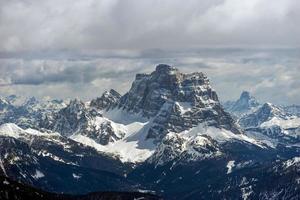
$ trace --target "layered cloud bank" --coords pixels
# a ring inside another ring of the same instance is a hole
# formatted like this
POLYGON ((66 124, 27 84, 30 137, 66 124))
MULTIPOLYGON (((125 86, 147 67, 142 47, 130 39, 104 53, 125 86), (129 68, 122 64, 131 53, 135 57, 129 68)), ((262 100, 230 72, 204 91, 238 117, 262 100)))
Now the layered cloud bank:
POLYGON ((17 94, 42 97, 49 96, 53 98, 72 98, 79 97, 87 100, 100 95, 105 90, 113 88, 122 93, 126 92, 129 88, 132 81, 132 76, 137 73, 151 72, 153 65, 159 63, 167 63, 173 65, 186 72, 201 71, 208 75, 214 87, 218 91, 221 100, 225 100, 237 98, 242 90, 248 90, 257 96, 260 100, 274 102, 278 104, 298 104, 300 97, 299 78, 300 74, 299 67, 299 50, 295 49, 268 50, 266 49, 257 50, 229 49, 204 49, 180 52, 158 51, 153 51, 146 53, 140 53, 139 56, 92 57, 78 56, 77 59, 71 58, 66 58, 62 59, 56 58, 4 58, 0 59, 0 95, 17 94))

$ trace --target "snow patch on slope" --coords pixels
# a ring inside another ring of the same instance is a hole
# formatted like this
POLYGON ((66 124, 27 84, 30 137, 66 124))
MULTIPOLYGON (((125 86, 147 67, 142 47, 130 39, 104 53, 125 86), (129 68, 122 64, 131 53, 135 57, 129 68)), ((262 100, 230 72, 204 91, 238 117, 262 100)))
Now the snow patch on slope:
POLYGON ((152 139, 146 139, 146 133, 148 129, 147 123, 133 122, 135 123, 128 124, 123 128, 126 133, 125 137, 122 139, 114 142, 107 145, 103 145, 99 144, 90 138, 82 135, 72 135, 70 138, 85 145, 90 146, 101 152, 111 153, 115 155, 119 156, 122 162, 141 162, 145 160, 153 154, 155 147, 152 139))
POLYGON ((205 135, 210 136, 210 137, 218 142, 223 143, 232 140, 238 140, 246 142, 253 144, 262 148, 264 148, 263 144, 260 142, 252 138, 251 138, 244 134, 235 134, 225 129, 208 126, 204 124, 199 124, 199 125, 189 130, 184 131, 179 134, 190 136, 205 135))
POLYGON ((4 175, 8 176, 7 175, 3 162, 1 158, 0 159, 0 167, 4 174, 4 175))
POLYGON ((81 175, 73 173, 72 174, 73 178, 78 180, 79 179, 81 178, 81 175))
POLYGON ((178 105, 181 113, 183 114, 192 110, 192 106, 193 107, 191 103, 187 102, 176 102, 176 105, 178 105))
POLYGON ((284 129, 293 128, 299 126, 300 126, 300 118, 296 117, 295 117, 288 119, 283 119, 278 117, 274 117, 269 120, 261 124, 261 127, 269 127, 275 125, 277 125, 283 128, 284 129))
POLYGON ((138 113, 130 113, 122 109, 121 109, 116 108, 108 111, 105 111, 101 114, 105 117, 109 119, 114 122, 126 125, 130 124, 134 122, 138 122, 145 123, 150 119, 147 119, 140 114, 138 113))
POLYGON ((26 137, 26 135, 44 136, 48 136, 55 135, 59 136, 59 133, 48 133, 40 132, 40 131, 29 128, 30 129, 25 129, 25 130, 16 125, 17 124, 11 123, 5 123, 0 126, 0 135, 12 137, 17 139, 22 137, 26 137))
POLYGON ((31 176, 35 179, 39 179, 44 177, 45 176, 41 171, 37 170, 36 169, 36 173, 33 175, 31 176))
POLYGON ((230 174, 235 166, 235 161, 233 160, 231 161, 229 161, 226 166, 228 170, 227 169, 227 174, 230 174))
POLYGON ((300 157, 295 157, 292 159, 290 159, 284 162, 283 164, 285 168, 287 168, 294 165, 295 164, 300 162, 300 157))

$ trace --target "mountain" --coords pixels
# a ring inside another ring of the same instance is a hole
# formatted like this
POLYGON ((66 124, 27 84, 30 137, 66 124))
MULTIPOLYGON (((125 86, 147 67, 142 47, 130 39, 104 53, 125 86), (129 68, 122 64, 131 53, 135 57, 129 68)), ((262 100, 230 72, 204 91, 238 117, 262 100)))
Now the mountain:
POLYGON ((140 113, 142 117, 152 119, 153 125, 149 130, 146 138, 153 138, 158 140, 165 136, 167 132, 180 132, 196 126, 201 123, 205 123, 209 126, 212 126, 229 130, 238 134, 240 133, 233 120, 221 107, 216 93, 210 86, 208 78, 202 73, 183 74, 177 69, 167 65, 161 64, 157 66, 155 71, 150 74, 138 74, 128 93, 121 97, 118 108, 134 114, 140 113))
POLYGON ((39 129, 40 125, 39 124, 41 119, 46 115, 55 111, 57 111, 65 107, 67 102, 60 100, 39 101, 33 97, 29 98, 20 97, 15 95, 11 95, 5 98, 0 98, 0 124, 7 123, 14 123, 23 128, 32 128, 39 129))
POLYGON ((109 109, 113 107, 119 103, 121 96, 118 92, 112 89, 109 91, 105 91, 102 95, 101 97, 94 99, 90 102, 90 106, 93 107, 94 107, 100 110, 109 109))
POLYGON ((17 97, 2 98, 0 120, 0 173, 15 180, 52 192, 81 194, 98 191, 151 191, 168 199, 284 199, 297 198, 299 193, 298 180, 299 130, 299 118, 281 107, 269 103, 261 104, 247 92, 243 92, 239 100, 221 106, 217 93, 211 86, 208 77, 203 72, 183 73, 176 68, 165 64, 158 64, 154 71, 148 74, 137 74, 128 92, 122 95, 114 90, 106 91, 99 97, 87 102, 75 99, 68 102, 55 100, 42 102, 33 98, 17 102, 17 97), (276 186, 276 180, 280 180, 280 184, 276 186))
POLYGON ((258 109, 255 112, 245 115, 239 119, 239 124, 244 128, 248 135, 252 135, 259 138, 266 140, 274 146, 280 144, 297 145, 300 141, 300 118, 289 113, 285 112, 285 110, 278 106, 276 106, 270 103, 265 103, 258 109))
POLYGON ((162 64, 157 66, 155 71, 150 74, 138 74, 129 91, 125 95, 121 96, 113 90, 104 93, 101 97, 91 101, 89 105, 77 100, 73 100, 64 108, 54 113, 46 118, 41 125, 43 128, 58 132, 65 136, 82 143, 94 147, 100 151, 112 153, 120 157, 121 160, 128 162, 142 162, 151 156, 161 141, 169 139, 168 133, 179 133, 191 129, 199 125, 210 128, 215 127, 215 131, 227 131, 234 137, 242 139, 236 135, 242 134, 230 115, 223 110, 218 100, 216 92, 212 89, 206 76, 202 73, 183 74, 176 68, 162 64))
POLYGON ((238 123, 242 129, 244 129, 245 134, 250 137, 260 141, 270 146, 275 147, 279 145, 297 145, 300 141, 300 137, 299 133, 300 129, 300 120, 298 110, 299 106, 295 105, 288 106, 276 105, 269 103, 260 104, 254 99, 256 98, 252 96, 247 92, 243 92, 238 100, 234 102, 225 102, 223 106, 235 117, 238 123), (236 109, 238 107, 241 109, 236 109))
POLYGON ((260 104, 256 99, 256 98, 252 96, 249 92, 245 91, 244 90, 241 94, 239 99, 235 101, 228 101, 223 104, 223 105, 225 109, 226 110, 232 114, 238 117, 242 115, 250 112, 256 109, 260 104))
POLYGON ((239 123, 241 126, 246 127, 256 127, 268 121, 284 120, 288 120, 291 119, 292 116, 291 116, 283 111, 281 108, 270 103, 265 103, 258 109, 252 113, 250 113, 240 118, 239 123))
POLYGON ((4 124, 0 126, 0 142, 1 146, 0 153, 0 170, 7 176, 31 185, 53 192, 83 193, 101 190, 120 190, 120 187, 127 191, 134 189, 129 182, 125 180, 124 175, 131 167, 125 165, 115 158, 106 154, 100 153, 93 148, 88 147, 64 137, 57 133, 47 132, 41 132, 31 129, 24 130, 13 124, 4 124))

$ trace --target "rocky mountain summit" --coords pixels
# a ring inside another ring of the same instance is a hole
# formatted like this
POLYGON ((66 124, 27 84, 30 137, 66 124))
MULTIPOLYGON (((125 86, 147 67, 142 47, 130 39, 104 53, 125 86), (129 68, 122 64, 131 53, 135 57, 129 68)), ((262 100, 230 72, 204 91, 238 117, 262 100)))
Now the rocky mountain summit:
POLYGON ((227 129, 238 134, 240 133, 233 120, 230 115, 225 112, 221 107, 216 93, 211 87, 208 78, 202 73, 195 73, 187 74, 181 73, 178 69, 164 64, 161 64, 156 67, 155 71, 150 74, 137 74, 131 88, 128 93, 121 97, 118 107, 130 113, 140 113, 143 117, 152 118, 153 124, 148 133, 147 138, 161 138, 165 136, 167 132, 180 132, 196 126, 200 123, 205 123, 209 126, 214 126, 227 129))

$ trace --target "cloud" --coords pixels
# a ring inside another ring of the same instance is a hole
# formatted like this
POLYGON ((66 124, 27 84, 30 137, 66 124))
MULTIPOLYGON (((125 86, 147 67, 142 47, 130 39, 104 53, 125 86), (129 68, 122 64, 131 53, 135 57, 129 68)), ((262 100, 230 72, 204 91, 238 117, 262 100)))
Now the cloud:
POLYGON ((205 1, 191 0, 184 3, 180 0, 151 1, 143 0, 79 0, 75 2, 70 0, 47 0, 43 1, 33 0, 17 0, 5 1, 1 0, 0 5, 0 52, 5 53, 9 52, 46 51, 56 51, 61 50, 93 52, 111 50, 138 50, 158 48, 163 49, 177 49, 204 46, 299 46, 300 25, 299 18, 300 2, 293 0, 254 0, 250 1, 230 0, 217 0, 205 1))
POLYGON ((22 94, 28 96, 36 96, 40 97, 49 96, 53 98, 74 98, 76 97, 88 100, 100 95, 103 91, 111 88, 115 89, 123 94, 128 91, 134 78, 136 73, 149 73, 155 69, 155 65, 159 63, 167 63, 175 66, 184 72, 190 72, 201 71, 207 74, 213 86, 217 91, 221 100, 235 99, 240 95, 241 91, 246 90, 250 91, 263 102, 267 101, 279 104, 298 104, 300 97, 299 85, 300 67, 299 51, 291 49, 200 49, 196 50, 188 50, 169 52, 159 50, 146 53, 138 53, 136 57, 119 57, 72 59, 28 59, 6 58, 0 59, 0 95, 17 94, 22 94))
POLYGON ((64 98, 77 97, 88 99, 96 96, 104 90, 114 88, 123 93, 127 91, 136 73, 145 72, 151 72, 157 63, 168 63, 176 66, 185 72, 200 71, 206 72, 222 100, 237 98, 242 90, 250 90, 263 101, 270 101, 276 103, 298 103, 300 98, 299 80, 300 70, 299 62, 300 53, 298 48, 300 44, 300 2, 295 0, 253 0, 249 1, 231 0, 213 0, 207 1, 191 0, 184 2, 180 0, 76 0, 12 0, 8 1, 0 0, 0 95, 5 95, 13 93, 43 97, 47 96, 64 98), (282 47, 277 49, 273 47, 282 47))

